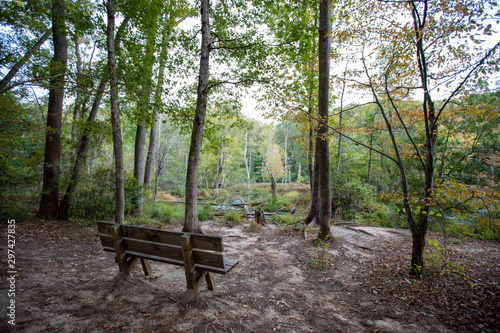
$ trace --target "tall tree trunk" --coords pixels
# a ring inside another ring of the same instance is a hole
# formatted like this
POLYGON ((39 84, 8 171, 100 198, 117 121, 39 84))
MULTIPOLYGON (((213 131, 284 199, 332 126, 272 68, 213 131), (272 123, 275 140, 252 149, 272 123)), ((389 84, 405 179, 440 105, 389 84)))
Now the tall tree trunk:
POLYGON ((313 185, 311 191, 311 204, 309 213, 305 220, 305 224, 309 224, 315 220, 317 225, 319 222, 319 216, 318 216, 320 208, 319 209, 320 203, 320 186, 319 181, 320 183, 319 172, 319 153, 317 148, 318 140, 316 140, 316 145, 314 163, 314 167, 313 174, 315 175, 313 179, 314 180, 313 185))
MULTIPOLYGON (((340 174, 341 166, 342 140, 342 136, 340 132, 342 132, 343 111, 343 101, 345 90, 345 72, 347 69, 347 63, 346 65, 346 69, 344 72, 344 80, 342 84, 342 88, 340 102, 339 123, 338 145, 337 150, 337 173, 340 174)), ((371 154, 371 149, 370 152, 371 154)))
POLYGON ((51 65, 51 74, 49 98, 47 121, 43 178, 43 187, 39 212, 37 216, 46 218, 56 217, 59 201, 60 158, 61 150, 61 133, 64 91, 65 82, 64 77, 67 64, 67 44, 65 18, 64 1, 58 0, 52 1, 52 14, 54 55, 51 65))
POLYGON ((195 115, 193 123, 191 141, 188 160, 186 180, 185 199, 185 219, 183 229, 184 232, 194 232, 201 233, 198 217, 197 198, 197 182, 199 165, 199 161, 203 135, 203 131, 206 113, 208 93, 209 59, 210 49, 209 50, 210 38, 209 13, 209 0, 202 0, 201 7, 201 29, 202 33, 201 46, 200 68, 197 95, 197 99, 195 115))
MULTIPOLYGON (((371 182, 372 161, 372 151, 370 148, 369 153, 368 169, 367 176, 367 183, 370 184, 371 182)), ((369 146, 372 147, 373 147, 373 143, 374 129, 372 128, 370 135, 370 142, 369 146)), ((372 126, 374 125, 376 114, 376 112, 375 111, 373 117, 372 122, 372 126)))
POLYGON ((154 100, 155 102, 154 107, 153 122, 150 133, 150 138, 147 157, 146 162, 144 184, 146 185, 150 185, 156 147, 156 142, 158 122, 158 110, 161 103, 162 95, 162 90, 164 82, 166 64, 165 60, 168 49, 168 42, 170 30, 166 27, 162 35, 162 47, 160 57, 158 75, 157 83, 154 100))
POLYGON ((65 220, 69 220, 70 211, 74 201, 74 195, 81 172, 87 158, 88 149, 91 131, 91 127, 95 119, 99 109, 107 82, 104 78, 100 83, 93 104, 80 140, 76 155, 72 173, 70 177, 70 181, 63 198, 59 206, 58 213, 58 217, 65 220))
POLYGON ((135 143, 134 158, 134 176, 136 183, 137 188, 134 197, 133 204, 132 202, 134 213, 137 214, 142 211, 143 205, 144 190, 143 185, 144 185, 145 165, 146 129, 144 121, 142 124, 137 126, 136 133, 135 143))
POLYGON ((250 177, 251 163, 250 165, 251 160, 251 156, 252 155, 248 156, 248 132, 246 132, 245 135, 245 139, 244 156, 245 164, 247 175, 247 186, 249 189, 250 185, 250 177))
MULTIPOLYGON (((90 141, 91 127, 97 115, 108 80, 109 79, 101 79, 95 95, 93 104, 80 139, 77 150, 72 173, 70 177, 70 181, 63 198, 58 209, 58 217, 65 220, 68 220, 72 206, 74 202, 74 196, 80 177, 82 171, 87 159, 89 145, 90 141)), ((129 19, 127 16, 122 22, 117 32, 115 40, 115 44, 118 44, 122 33, 128 23, 129 19)))
POLYGON ((287 174, 288 170, 287 159, 288 159, 287 154, 287 149, 288 133, 286 133, 285 136, 284 149, 285 147, 284 158, 284 172, 285 188, 287 185, 287 174))
POLYGON ((156 147, 157 130, 158 122, 158 113, 156 108, 153 115, 153 123, 150 130, 149 143, 146 161, 144 179, 144 185, 148 187, 151 183, 151 179, 152 171, 154 163, 154 159, 156 147))
MULTIPOLYGON (((0 94, 10 89, 7 86, 13 78, 18 72, 40 48, 50 36, 51 32, 53 32, 54 27, 53 25, 52 29, 47 29, 34 46, 26 52, 26 53, 11 69, 0 82, 0 94)), ((63 31, 65 26, 64 19, 62 23, 63 31)), ((61 34, 65 34, 65 32, 61 32, 61 34)), ((59 79, 62 80, 64 79, 59 79)))
MULTIPOLYGON (((77 137, 77 128, 76 123, 80 118, 80 113, 82 106, 82 87, 81 83, 77 85, 77 94, 75 99, 75 103, 73 113, 73 119, 71 135, 72 141, 75 141, 77 137)), ((82 63, 80 50, 79 45, 79 39, 76 34, 74 38, 77 73, 76 80, 78 84, 81 80, 82 70, 82 63)))
POLYGON ((326 240, 330 235, 331 196, 329 153, 328 115, 329 97, 329 61, 330 43, 329 0, 320 0, 320 7, 319 32, 319 68, 318 91, 318 108, 319 120, 317 140, 317 148, 319 155, 319 175, 316 176, 320 178, 319 185, 320 198, 319 215, 319 224, 320 228, 318 238, 326 240))
POLYGON ((108 18, 107 35, 108 67, 110 83, 111 117, 113 136, 114 147, 115 173, 116 184, 115 193, 116 204, 115 217, 115 222, 122 224, 124 223, 124 210, 125 206, 124 195, 124 174, 123 157, 122 138, 120 120, 120 115, 117 72, 116 64, 115 43, 114 33, 115 27, 115 17, 114 0, 108 0, 107 5, 107 14, 108 18))

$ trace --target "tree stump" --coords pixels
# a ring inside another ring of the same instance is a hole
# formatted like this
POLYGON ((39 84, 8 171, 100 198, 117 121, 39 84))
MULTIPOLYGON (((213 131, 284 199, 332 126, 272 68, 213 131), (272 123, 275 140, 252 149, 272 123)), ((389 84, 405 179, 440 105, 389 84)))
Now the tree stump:
POLYGON ((256 223, 264 226, 268 224, 267 223, 265 219, 265 215, 264 211, 259 209, 255 211, 255 221, 256 223))

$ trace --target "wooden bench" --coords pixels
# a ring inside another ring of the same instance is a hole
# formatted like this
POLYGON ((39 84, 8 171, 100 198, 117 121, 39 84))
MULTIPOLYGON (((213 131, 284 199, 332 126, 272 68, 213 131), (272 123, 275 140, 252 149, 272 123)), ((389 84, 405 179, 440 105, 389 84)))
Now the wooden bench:
POLYGON ((152 260, 184 267, 188 289, 182 297, 182 302, 186 303, 191 299, 197 297, 200 284, 205 278, 209 290, 214 290, 216 286, 213 273, 226 274, 237 265, 238 260, 223 258, 223 250, 222 237, 207 235, 172 231, 98 221, 97 226, 103 249, 110 252, 115 252, 118 265, 120 270, 112 283, 116 283, 126 279, 135 265, 140 261, 146 275, 150 275, 152 271, 148 260, 152 260))

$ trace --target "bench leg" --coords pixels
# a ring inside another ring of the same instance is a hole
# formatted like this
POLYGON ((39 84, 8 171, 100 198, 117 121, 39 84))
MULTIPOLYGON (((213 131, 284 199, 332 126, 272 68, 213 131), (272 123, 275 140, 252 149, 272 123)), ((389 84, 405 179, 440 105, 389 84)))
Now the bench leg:
POLYGON ((143 259, 142 258, 140 259, 143 270, 146 276, 152 275, 152 269, 149 260, 143 259))
POLYGON ((207 286, 209 290, 215 290, 216 286, 215 278, 213 273, 209 272, 208 271, 205 278, 206 280, 207 286))
POLYGON ((131 257, 128 261, 126 267, 118 273, 115 277, 112 282, 112 284, 115 284, 126 279, 129 275, 132 270, 139 261, 139 258, 133 257, 131 257))
POLYGON ((181 303, 185 304, 198 296, 199 288, 201 284, 208 274, 208 271, 196 270, 190 275, 192 276, 187 280, 188 287, 187 291, 184 294, 181 300, 181 303))

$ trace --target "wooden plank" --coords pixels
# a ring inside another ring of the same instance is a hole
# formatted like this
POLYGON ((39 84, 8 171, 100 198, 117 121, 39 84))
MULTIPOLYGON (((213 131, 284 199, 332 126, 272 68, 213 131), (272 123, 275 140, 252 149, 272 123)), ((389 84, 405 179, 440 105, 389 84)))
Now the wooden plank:
POLYGON ((101 234, 111 235, 111 227, 117 224, 115 223, 101 221, 97 221, 96 224, 97 224, 98 232, 101 234))
POLYGON ((152 275, 152 270, 151 265, 149 260, 141 258, 140 260, 141 262, 142 267, 144 272, 146 276, 152 275))
POLYGON ((123 272, 127 269, 128 265, 125 258, 125 252, 123 240, 120 229, 120 225, 116 225, 111 228, 112 243, 116 253, 116 256, 120 271, 123 272))
POLYGON ((235 267, 239 262, 239 260, 234 259, 224 258, 225 272, 226 273, 227 273, 235 267))
MULTIPOLYGON (((180 237, 185 233, 175 231, 128 225, 121 225, 122 233, 123 237, 163 243, 180 246, 180 237)), ((216 236, 191 233, 193 249, 194 248, 202 249, 212 251, 223 252, 222 237, 216 236)), ((115 223, 99 221, 97 223, 98 230, 101 235, 111 235, 110 228, 115 225, 115 223)))
POLYGON ((128 261, 126 269, 124 271, 120 271, 115 277, 112 282, 112 284, 115 284, 126 279, 139 260, 139 258, 135 257, 133 257, 128 260, 128 261))
MULTIPOLYGON (((132 256, 140 258, 162 262, 179 266, 183 266, 182 250, 180 246, 175 246, 153 242, 137 240, 124 237, 123 243, 125 251, 127 257, 132 256)), ((227 274, 238 262, 238 260, 227 259, 223 257, 222 253, 216 253, 200 250, 193 248, 193 253, 196 269, 200 269, 219 274, 227 274)), ((109 222, 104 222, 98 221, 97 224, 100 234, 100 238, 104 251, 115 252, 113 241, 111 235, 111 228, 117 224, 109 222)), ((209 239, 212 244, 216 244, 220 240, 220 249, 222 249, 222 237, 194 234, 190 234, 193 247, 197 240, 209 239)), ((182 234, 177 232, 157 229, 132 226, 122 226, 122 229, 141 229, 158 231, 167 233, 182 234)), ((149 233, 141 233, 145 236, 149 233)))
POLYGON ((188 289, 194 289, 194 272, 195 268, 193 250, 191 241, 191 237, 188 233, 181 236, 182 255, 183 259, 186 278, 187 284, 188 289))
POLYGON ((207 272, 205 279, 206 279, 207 286, 209 290, 215 290, 216 287, 215 278, 212 272, 207 272))
MULTIPOLYGON (((123 238, 123 244, 126 253, 131 252, 141 253, 149 255, 182 261, 183 260, 182 253, 182 248, 178 246, 164 244, 145 241, 127 238, 123 238)), ((194 260, 195 264, 224 269, 224 258, 222 253, 205 251, 196 249, 193 249, 194 260)), ((103 246, 110 247, 109 238, 103 242, 103 246)))

